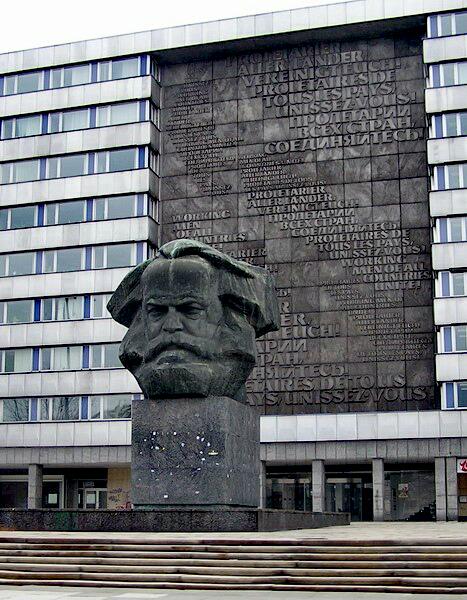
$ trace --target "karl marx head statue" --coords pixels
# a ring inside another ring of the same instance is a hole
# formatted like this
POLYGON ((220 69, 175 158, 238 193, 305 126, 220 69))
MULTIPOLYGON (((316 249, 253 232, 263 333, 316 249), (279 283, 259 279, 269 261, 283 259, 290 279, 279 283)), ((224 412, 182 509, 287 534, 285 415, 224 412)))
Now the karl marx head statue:
POLYGON ((185 239, 167 243, 161 247, 156 257, 139 265, 125 277, 107 304, 113 319, 129 328, 120 346, 120 360, 133 374, 147 398, 199 396, 225 396, 243 400, 244 384, 256 361, 255 339, 279 327, 279 310, 272 276, 264 269, 236 260, 217 250, 197 241, 185 239))

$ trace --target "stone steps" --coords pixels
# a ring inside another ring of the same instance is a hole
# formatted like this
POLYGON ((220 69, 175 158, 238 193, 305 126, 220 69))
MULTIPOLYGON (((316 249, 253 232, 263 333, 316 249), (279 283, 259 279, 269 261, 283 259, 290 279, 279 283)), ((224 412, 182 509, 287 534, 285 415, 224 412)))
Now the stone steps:
MULTIPOLYGON (((390 561, 386 560, 356 561, 335 559, 319 560, 293 560, 291 556, 288 560, 241 560, 227 557, 222 559, 196 558, 113 558, 101 557, 97 553, 95 557, 54 557, 53 561, 54 565, 98 565, 163 567, 168 566, 184 566, 215 567, 256 568, 285 568, 310 569, 317 568, 350 569, 405 569, 408 561, 390 561)), ((467 561, 410 561, 410 568, 435 570, 450 569, 467 569, 467 561)), ((11 556, 7 557, 0 557, 0 564, 25 564, 46 565, 50 563, 49 557, 21 556, 11 556)))
POLYGON ((423 540, 401 544, 397 541, 384 540, 348 541, 342 547, 338 541, 315 539, 288 540, 270 539, 237 540, 215 539, 153 539, 134 539, 93 537, 91 533, 89 538, 52 536, 11 538, 0 537, 0 584, 32 585, 111 586, 126 588, 267 590, 392 592, 411 593, 467 593, 467 540, 432 540, 423 540))

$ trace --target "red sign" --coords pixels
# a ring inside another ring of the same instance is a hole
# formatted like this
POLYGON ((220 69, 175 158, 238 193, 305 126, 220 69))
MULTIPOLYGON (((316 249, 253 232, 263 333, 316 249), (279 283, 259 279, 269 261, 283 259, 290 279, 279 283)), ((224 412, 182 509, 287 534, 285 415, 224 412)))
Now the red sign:
POLYGON ((467 459, 459 459, 457 463, 457 472, 460 473, 467 473, 467 459))

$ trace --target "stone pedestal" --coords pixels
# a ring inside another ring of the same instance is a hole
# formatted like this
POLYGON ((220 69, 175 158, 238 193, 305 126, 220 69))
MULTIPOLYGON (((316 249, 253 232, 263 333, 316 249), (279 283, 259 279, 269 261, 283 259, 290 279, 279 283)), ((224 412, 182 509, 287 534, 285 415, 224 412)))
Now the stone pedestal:
POLYGON ((259 475, 260 471, 259 450, 259 416, 253 408, 226 397, 209 397, 205 398, 180 398, 156 400, 138 400, 133 403, 132 416, 132 501, 137 509, 197 507, 259 507, 260 498, 259 475))

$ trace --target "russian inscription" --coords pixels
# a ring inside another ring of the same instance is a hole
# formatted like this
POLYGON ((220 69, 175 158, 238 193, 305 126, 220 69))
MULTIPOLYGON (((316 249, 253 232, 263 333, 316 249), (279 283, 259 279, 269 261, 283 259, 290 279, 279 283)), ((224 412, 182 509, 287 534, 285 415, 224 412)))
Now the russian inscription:
POLYGON ((243 260, 266 267, 276 276, 282 316, 281 329, 258 342, 259 361, 247 384, 250 402, 266 413, 287 413, 422 409, 435 407, 429 242, 421 48, 398 38, 316 44, 226 57, 211 61, 167 66, 164 73, 165 103, 162 122, 166 160, 162 172, 163 241, 186 237, 195 238, 243 260))

